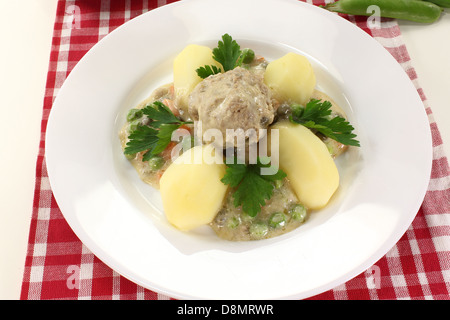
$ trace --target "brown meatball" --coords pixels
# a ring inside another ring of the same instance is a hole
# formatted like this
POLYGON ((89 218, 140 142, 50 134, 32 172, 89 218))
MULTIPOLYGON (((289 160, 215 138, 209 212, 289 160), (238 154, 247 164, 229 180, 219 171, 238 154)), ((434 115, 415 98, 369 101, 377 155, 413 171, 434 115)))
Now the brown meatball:
POLYGON ((226 129, 241 130, 246 133, 257 133, 247 138, 246 143, 256 143, 259 139, 259 129, 265 129, 274 121, 275 110, 269 89, 263 82, 261 77, 241 67, 238 67, 227 72, 211 76, 205 79, 195 87, 189 98, 189 113, 194 120, 201 121, 202 129, 202 134, 209 129, 218 129, 222 134, 224 143, 230 143, 226 146, 237 145, 234 137, 227 136, 226 129))

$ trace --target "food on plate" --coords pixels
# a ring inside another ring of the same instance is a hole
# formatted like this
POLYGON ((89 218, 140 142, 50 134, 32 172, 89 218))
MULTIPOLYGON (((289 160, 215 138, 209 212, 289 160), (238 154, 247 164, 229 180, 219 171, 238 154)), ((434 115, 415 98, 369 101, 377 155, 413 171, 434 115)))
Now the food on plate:
POLYGON ((339 173, 334 160, 351 147, 360 146, 352 125, 348 122, 345 112, 326 94, 317 90, 314 70, 307 58, 297 53, 289 53, 271 62, 248 48, 242 49, 232 37, 225 33, 215 49, 190 44, 174 59, 174 81, 155 89, 150 96, 128 112, 126 122, 118 134, 124 153, 143 181, 160 190, 165 215, 168 222, 178 229, 188 232, 202 226, 208 226, 221 238, 232 241, 246 241, 270 238, 292 231, 307 221, 309 215, 327 205, 339 187, 339 173))

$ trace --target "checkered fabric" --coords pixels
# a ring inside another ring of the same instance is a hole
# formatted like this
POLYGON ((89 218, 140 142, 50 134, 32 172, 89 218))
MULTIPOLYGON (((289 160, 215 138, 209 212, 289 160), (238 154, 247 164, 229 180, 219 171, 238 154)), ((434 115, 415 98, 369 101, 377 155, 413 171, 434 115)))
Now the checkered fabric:
MULTIPOLYGON (((40 299, 146 299, 151 300, 172 298, 141 287, 121 276, 98 259, 76 236, 66 222, 53 196, 46 169, 45 152, 45 135, 48 118, 54 99, 67 76, 76 64, 91 47, 110 32, 127 21, 145 12, 174 1, 156 0, 102 0, 94 1, 60 0, 57 9, 43 109, 40 145, 37 159, 35 193, 27 254, 21 294, 21 299, 35 300, 40 299)), ((424 103, 431 129, 433 145, 433 161, 431 179, 424 201, 413 222, 401 239, 389 252, 366 271, 338 287, 307 299, 450 299, 450 173, 447 159, 443 151, 442 142, 433 114, 422 89, 402 38, 400 30, 395 20, 382 19, 380 28, 368 28, 367 18, 340 15, 364 30, 383 45, 401 65, 414 83, 424 103)), ((314 1, 313 5, 321 5, 324 1, 314 1)))

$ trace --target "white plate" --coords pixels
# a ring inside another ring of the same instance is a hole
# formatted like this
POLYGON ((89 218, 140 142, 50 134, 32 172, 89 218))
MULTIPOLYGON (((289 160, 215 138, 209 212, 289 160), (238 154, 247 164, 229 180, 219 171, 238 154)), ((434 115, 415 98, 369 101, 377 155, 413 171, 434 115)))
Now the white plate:
POLYGON ((109 266, 124 276, 142 286, 178 299, 285 299, 304 298, 317 294, 341 284, 364 271, 390 250, 408 228, 419 208, 427 188, 431 165, 431 137, 427 118, 421 101, 413 85, 403 70, 387 51, 368 35, 347 21, 320 8, 293 0, 189 0, 165 6, 142 15, 123 25, 104 38, 87 53, 72 71, 59 92, 51 111, 46 138, 46 158, 51 186, 59 206, 72 229, 89 249, 109 266), (331 95, 345 110, 357 131, 362 147, 351 150, 338 163, 342 179, 339 192, 327 208, 315 214, 305 225, 290 233, 273 239, 244 243, 236 243, 220 240, 207 229, 192 233, 183 233, 168 225, 162 212, 159 193, 141 182, 121 152, 117 133, 124 122, 127 110, 144 98, 156 87, 172 80, 171 64, 174 57, 186 44, 197 43, 215 46, 223 33, 229 33, 244 47, 251 47, 271 61, 290 51, 302 53, 310 58, 316 71, 319 88, 331 95))

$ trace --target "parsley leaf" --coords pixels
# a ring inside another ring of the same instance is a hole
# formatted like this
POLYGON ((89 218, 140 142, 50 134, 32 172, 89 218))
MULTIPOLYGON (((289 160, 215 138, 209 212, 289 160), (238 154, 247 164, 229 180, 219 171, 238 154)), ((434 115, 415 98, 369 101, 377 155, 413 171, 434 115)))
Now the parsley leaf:
POLYGON ((254 217, 261 211, 261 206, 265 205, 266 200, 270 199, 273 193, 274 185, 274 181, 282 179, 287 176, 280 168, 275 175, 261 175, 261 167, 270 167, 270 164, 262 164, 259 158, 256 164, 240 164, 233 160, 231 161, 226 161, 227 165, 227 169, 225 174, 221 181, 234 189, 233 197, 235 207, 242 206, 243 211, 252 217, 254 217))
POLYGON ((311 99, 304 108, 298 105, 294 105, 292 109, 292 114, 290 117, 290 121, 304 126, 317 131, 328 137, 337 141, 345 145, 360 146, 359 140, 353 139, 357 136, 353 132, 354 128, 346 119, 340 116, 331 116, 331 109, 332 104, 328 101, 322 101, 315 99, 311 99))
POLYGON ((158 141, 157 134, 157 130, 148 126, 141 126, 129 135, 129 140, 124 151, 125 154, 134 154, 143 151, 155 148, 158 141))
POLYGON ((139 152, 146 151, 143 156, 142 160, 147 161, 152 157, 164 151, 171 141, 172 133, 182 125, 192 123, 190 122, 184 122, 180 120, 172 113, 170 109, 161 102, 155 101, 142 109, 143 114, 147 116, 150 120, 149 125, 140 125, 128 135, 128 141, 123 153, 131 155, 139 152))
POLYGON ((151 127, 158 128, 163 124, 172 123, 179 123, 180 121, 172 112, 166 105, 159 101, 156 101, 148 105, 142 109, 143 114, 147 115, 152 121, 150 124, 151 127))
POLYGON ((240 45, 234 40, 233 40, 231 36, 225 33, 222 37, 222 41, 218 41, 218 47, 213 49, 213 58, 220 63, 223 67, 225 72, 234 69, 236 66, 237 61, 241 54, 240 45))
POLYGON ((226 173, 222 179, 221 180, 223 183, 228 185, 231 187, 237 187, 242 180, 245 176, 247 172, 247 167, 245 164, 229 163, 231 161, 225 161, 227 162, 227 166, 226 173))
MULTIPOLYGON (((242 52, 238 43, 228 34, 224 34, 222 37, 222 41, 219 41, 217 47, 213 49, 213 59, 221 64, 225 72, 233 69, 238 66, 242 65, 243 56, 241 59, 242 52)), ((198 76, 204 79, 207 77, 221 72, 221 69, 214 66, 205 66, 197 69, 196 71, 198 76)))
MULTIPOLYGON (((172 133, 176 130, 182 125, 180 124, 162 124, 159 128, 157 135, 158 140, 156 144, 152 150, 151 151, 151 156, 156 155, 164 151, 171 141, 172 133)), ((145 159, 145 154, 144 157, 145 159)))

